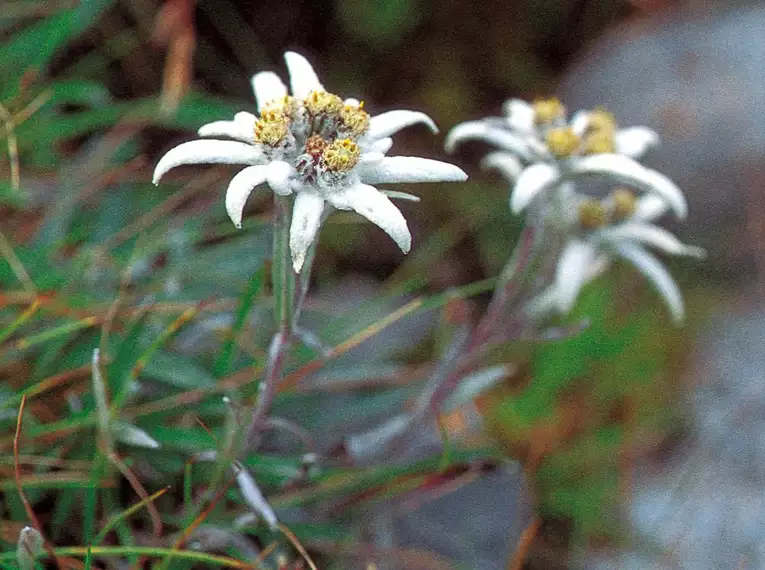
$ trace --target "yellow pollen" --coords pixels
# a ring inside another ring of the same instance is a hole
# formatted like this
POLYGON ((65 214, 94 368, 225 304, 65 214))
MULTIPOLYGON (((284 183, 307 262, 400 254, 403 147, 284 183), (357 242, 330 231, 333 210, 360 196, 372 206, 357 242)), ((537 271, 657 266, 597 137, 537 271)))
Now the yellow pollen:
POLYGON ((611 197, 613 206, 612 215, 614 220, 621 221, 627 219, 633 215, 635 211, 637 203, 637 199, 635 195, 631 190, 624 188, 618 188, 612 193, 611 197))
POLYGON ((593 199, 587 199, 579 205, 578 209, 579 221, 580 225, 586 229, 596 229, 605 225, 607 221, 607 216, 606 211, 602 204, 598 201, 593 199))
POLYGON ((615 151, 615 140, 613 130, 606 128, 605 129, 592 131, 585 135, 583 147, 584 154, 589 154, 612 153, 615 151))
POLYGON ((264 109, 261 113, 261 118, 256 122, 255 129, 255 139, 259 142, 273 146, 277 145, 288 133, 289 118, 281 112, 272 110, 264 109))
POLYGON ((564 127, 548 130, 546 137, 546 143, 551 153, 558 158, 564 158, 572 155, 578 149, 580 141, 578 137, 571 128, 564 127))
POLYGON ((362 135, 369 128, 370 117, 368 113, 363 110, 364 103, 361 102, 357 105, 345 105, 340 113, 341 120, 343 124, 350 133, 356 136, 362 135))
POLYGON ((614 115, 603 109, 599 108, 591 112, 589 118, 587 126, 588 130, 597 131, 606 130, 613 133, 616 128, 616 121, 614 115))
POLYGON ((265 112, 274 112, 281 113, 285 115, 290 115, 294 109, 295 103, 294 98, 286 94, 285 96, 271 100, 266 103, 261 111, 261 115, 265 112))
POLYGON ((539 99, 534 102, 532 106, 534 111, 535 122, 538 124, 545 124, 550 123, 555 120, 564 117, 565 113, 565 108, 557 98, 549 98, 545 99, 539 99))
POLYGON ((305 106, 310 113, 315 116, 321 114, 338 114, 343 107, 343 102, 341 98, 335 95, 325 91, 312 91, 304 101, 305 106))
POLYGON ((339 172, 343 172, 351 170, 358 162, 360 157, 360 150, 357 144, 350 139, 338 139, 329 144, 324 151, 323 156, 323 162, 328 171, 339 172))

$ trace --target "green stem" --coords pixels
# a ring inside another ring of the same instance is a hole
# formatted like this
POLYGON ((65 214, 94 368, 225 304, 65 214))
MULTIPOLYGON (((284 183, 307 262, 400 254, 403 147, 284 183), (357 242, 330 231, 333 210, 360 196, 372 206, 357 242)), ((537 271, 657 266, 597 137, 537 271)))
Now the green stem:
MULTIPOLYGON (((158 558, 172 554, 176 558, 188 561, 217 566, 247 570, 262 567, 259 563, 250 563, 238 560, 230 557, 187 550, 176 550, 171 548, 159 547, 131 546, 122 546, 116 547, 105 546, 101 547, 66 547, 53 549, 56 554, 62 556, 87 556, 89 551, 92 556, 107 556, 111 557, 132 556, 146 556, 158 558)), ((15 562, 16 552, 0 554, 0 562, 15 562)))
POLYGON ((246 439, 246 450, 255 442, 258 432, 263 428, 276 392, 276 384, 280 378, 286 353, 290 346, 294 329, 295 315, 295 303, 296 275, 293 269, 289 245, 289 238, 291 219, 291 208, 292 202, 289 197, 275 195, 274 239, 273 244, 272 279, 274 299, 274 316, 278 329, 272 338, 268 353, 264 377, 259 387, 258 400, 254 408, 246 439))
POLYGON ((275 207, 272 277, 273 291, 275 304, 274 313, 279 332, 283 335, 288 335, 292 332, 294 323, 295 286, 296 276, 292 266, 289 245, 289 236, 291 220, 291 201, 289 197, 275 195, 275 207))

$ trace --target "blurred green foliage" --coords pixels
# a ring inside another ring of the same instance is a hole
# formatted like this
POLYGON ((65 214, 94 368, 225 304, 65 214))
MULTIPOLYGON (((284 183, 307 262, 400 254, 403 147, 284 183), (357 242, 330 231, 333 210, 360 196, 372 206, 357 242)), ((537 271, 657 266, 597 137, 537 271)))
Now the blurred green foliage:
MULTIPOLYGON (((16 2, 0 19, 0 100, 15 126, 4 130, 3 144, 16 141, 22 183, 16 188, 7 156, 0 162, 3 251, 0 274, 0 566, 14 568, 16 539, 29 518, 14 481, 13 443, 22 396, 28 399, 20 436, 21 486, 53 544, 81 549, 111 520, 103 545, 133 564, 144 554, 169 561, 167 549, 141 550, 148 541, 167 546, 204 511, 206 527, 226 530, 216 552, 239 559, 252 555, 234 538, 239 532, 273 551, 264 564, 275 568, 278 555, 291 552, 287 539, 260 524, 246 523, 231 532, 246 507, 228 480, 224 461, 193 460, 214 449, 224 458, 239 408, 225 405, 222 395, 242 406, 253 402, 271 330, 270 229, 264 218, 249 217, 242 232, 235 232, 225 217, 222 200, 225 177, 212 167, 181 187, 152 187, 144 158, 169 145, 168 132, 185 131, 252 107, 246 77, 275 60, 287 43, 299 40, 321 52, 333 82, 339 78, 380 104, 431 109, 445 126, 479 113, 517 91, 548 92, 574 37, 594 34, 620 2, 603 3, 597 17, 569 28, 573 2, 514 3, 362 2, 340 1, 323 11, 290 4, 298 16, 282 15, 297 39, 283 37, 268 13, 224 40, 241 7, 223 1, 218 11, 201 2, 197 56, 199 78, 170 113, 159 94, 162 61, 149 55, 153 12, 140 10, 139 3, 98 0, 69 4, 41 3, 46 17, 24 16, 34 3, 16 2), (148 494, 169 487, 154 503, 163 531, 145 506, 128 515, 126 509, 140 501, 140 488, 124 474, 133 474, 148 494), (100 346, 108 410, 93 395, 92 354, 100 346), (105 435, 98 424, 103 411, 122 428, 105 435), (333 20, 323 38, 310 35, 321 18, 333 20), (113 436, 116 455, 111 458, 99 439, 113 436), (160 448, 135 446, 144 436, 160 448), (210 96, 207 90, 240 98, 210 96)), ((620 304, 613 282, 591 287, 571 320, 589 316, 592 325, 576 337, 531 348, 526 378, 493 398, 486 414, 493 431, 515 458, 534 459, 532 475, 542 513, 572 521, 578 538, 607 535, 616 528, 622 459, 634 436, 662 433, 672 422, 663 381, 676 337, 653 311, 602 311, 620 304)), ((337 359, 324 372, 345 386, 341 395, 318 388, 287 392, 277 398, 276 409, 326 440, 340 440, 340 429, 360 428, 400 411, 422 377, 411 365, 431 363, 443 323, 432 315, 452 300, 489 292, 486 283, 433 293, 495 274, 503 266, 520 228, 507 210, 504 184, 486 180, 459 186, 422 188, 414 232, 419 245, 401 264, 382 247, 371 257, 366 253, 378 234, 337 215, 342 233, 328 229, 322 243, 316 280, 319 291, 339 288, 348 272, 391 278, 381 299, 341 308, 317 300, 304 315, 330 347, 370 330, 419 290, 424 304, 406 316, 420 325, 418 337, 374 335, 364 346, 376 359, 337 359)), ((295 515, 289 526, 319 556, 362 539, 355 517, 392 497, 451 480, 451 473, 503 457, 496 449, 464 449, 405 465, 350 468, 331 455, 326 464, 305 465, 300 443, 277 441, 245 459, 277 512, 295 515)), ((321 355, 304 346, 290 354, 288 373, 298 375, 321 355)), ((177 553, 170 568, 192 568, 192 560, 177 553)), ((416 133, 402 137, 404 148, 420 144, 416 133)), ((437 145, 428 139, 428 153, 438 154, 437 145)), ((255 200, 252 211, 268 209, 255 200)), ((84 550, 67 552, 88 559, 84 550)))

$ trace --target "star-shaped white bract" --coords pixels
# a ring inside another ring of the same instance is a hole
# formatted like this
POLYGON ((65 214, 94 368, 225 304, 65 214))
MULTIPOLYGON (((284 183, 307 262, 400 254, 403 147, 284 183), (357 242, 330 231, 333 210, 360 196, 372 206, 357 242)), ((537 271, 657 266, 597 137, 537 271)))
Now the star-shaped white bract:
POLYGON ((424 122, 434 133, 438 130, 431 119, 420 111, 396 110, 370 117, 357 99, 341 99, 325 90, 309 62, 296 52, 286 52, 285 58, 290 77, 291 95, 277 74, 271 72, 260 72, 251 79, 260 116, 245 112, 237 113, 231 121, 218 121, 202 126, 197 133, 203 137, 225 137, 232 140, 204 139, 181 144, 165 154, 156 166, 153 178, 155 185, 167 171, 179 165, 202 163, 241 164, 248 165, 232 178, 226 193, 226 209, 235 226, 240 227, 244 206, 253 189, 265 183, 277 194, 284 196, 295 194, 290 235, 290 246, 295 272, 301 271, 308 248, 315 239, 326 207, 355 211, 380 227, 407 253, 411 246, 411 236, 403 215, 387 196, 372 185, 390 183, 464 181, 468 176, 456 166, 444 162, 416 157, 385 156, 392 144, 391 135, 408 126, 424 122))
POLYGON ((498 170, 512 185, 510 204, 513 213, 528 212, 530 222, 564 237, 564 242, 552 284, 530 304, 530 310, 537 315, 555 311, 566 314, 572 309, 582 287, 605 270, 615 255, 631 263, 658 289, 676 320, 681 320, 684 313, 682 298, 676 285, 660 261, 648 251, 648 247, 670 255, 703 256, 703 250, 682 244, 676 237, 653 222, 670 210, 679 218, 687 216, 687 202, 682 192, 668 177, 637 162, 646 152, 660 142, 655 132, 645 127, 618 128, 613 116, 602 110, 576 112, 569 121, 562 103, 555 99, 540 100, 530 104, 518 99, 511 99, 504 104, 504 116, 459 124, 447 135, 446 148, 451 152, 464 140, 482 140, 500 148, 485 156, 481 165, 498 170), (613 190, 612 194, 600 201, 587 196, 585 190, 593 180, 613 190), (641 192, 637 199, 632 190, 641 192))
POLYGON ((481 140, 497 146, 501 149, 488 154, 482 161, 483 167, 497 169, 514 185, 511 195, 511 208, 515 214, 522 212, 536 197, 544 194, 549 196, 564 185, 582 178, 599 177, 640 190, 659 194, 669 203, 680 217, 685 216, 686 205, 682 193, 669 179, 637 162, 647 150, 657 145, 659 140, 655 132, 646 127, 617 128, 614 117, 602 110, 577 112, 568 120, 563 106, 555 99, 540 100, 533 104, 517 99, 511 99, 504 104, 505 117, 468 122, 456 126, 447 136, 446 150, 453 153, 459 143, 468 140, 481 140))
POLYGON ((681 293, 666 268, 647 248, 652 248, 667 255, 705 257, 705 252, 700 248, 684 244, 670 232, 654 224, 670 207, 660 196, 649 194, 636 198, 627 190, 621 189, 599 202, 585 196, 567 193, 565 208, 572 214, 569 221, 568 239, 559 257, 553 283, 529 305, 532 313, 540 314, 555 311, 565 314, 571 311, 582 288, 605 271, 614 257, 619 257, 630 263, 652 283, 663 298, 676 322, 680 322, 684 317, 684 307, 681 293))

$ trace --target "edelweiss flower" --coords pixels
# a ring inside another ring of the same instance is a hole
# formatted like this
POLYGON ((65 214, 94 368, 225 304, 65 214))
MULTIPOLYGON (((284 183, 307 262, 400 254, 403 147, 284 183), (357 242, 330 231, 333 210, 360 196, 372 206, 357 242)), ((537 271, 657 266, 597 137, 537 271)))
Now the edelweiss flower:
POLYGON ((638 198, 628 189, 619 188, 601 201, 566 191, 563 209, 568 213, 567 241, 558 261, 553 284, 530 304, 531 313, 546 313, 553 309, 565 314, 571 310, 582 287, 605 271, 614 255, 622 258, 634 265, 657 289, 667 304, 675 321, 682 321, 684 314, 682 296, 671 276, 658 259, 646 250, 646 245, 667 254, 705 257, 703 249, 682 244, 672 233, 652 223, 667 211, 668 205, 660 196, 648 194, 638 198))
POLYGON ((557 99, 539 100, 532 105, 517 99, 511 99, 504 105, 505 117, 464 123, 451 130, 446 141, 446 150, 452 152, 461 141, 472 139, 482 140, 499 146, 502 150, 488 154, 482 162, 483 166, 500 170, 503 175, 515 184, 511 196, 511 207, 514 213, 519 213, 540 194, 549 193, 569 182, 574 182, 583 177, 603 177, 625 185, 659 194, 683 217, 685 213, 685 201, 679 189, 668 179, 659 173, 643 166, 636 161, 650 148, 658 143, 658 135, 646 127, 619 129, 613 116, 603 110, 578 111, 568 123, 564 107, 557 99))
POLYGON ((290 233, 290 247, 295 271, 300 272, 308 249, 317 234, 326 204, 342 210, 355 210, 387 232, 405 254, 411 247, 411 236, 403 215, 384 193, 371 184, 406 182, 465 181, 468 175, 452 164, 417 157, 385 156, 392 144, 391 135, 403 128, 418 123, 424 123, 435 133, 438 129, 428 116, 420 112, 397 110, 370 117, 359 100, 341 98, 325 90, 308 61, 297 53, 287 52, 285 58, 290 77, 292 95, 274 72, 261 72, 252 77, 252 84, 260 116, 245 112, 237 113, 232 121, 218 121, 202 126, 197 133, 203 137, 227 137, 234 140, 200 140, 184 143, 170 150, 158 163, 154 173, 154 184, 170 169, 183 164, 204 163, 247 164, 231 181, 226 194, 227 212, 236 226, 240 227, 245 202, 254 188, 265 182, 278 195, 295 195, 290 233))

